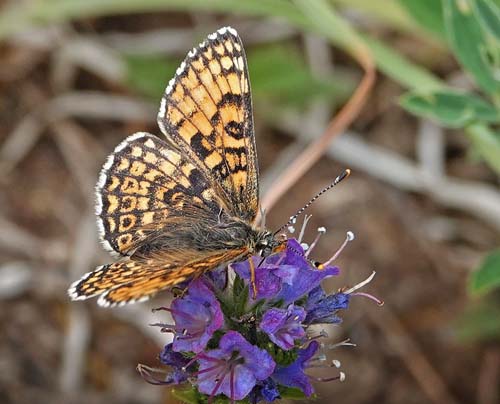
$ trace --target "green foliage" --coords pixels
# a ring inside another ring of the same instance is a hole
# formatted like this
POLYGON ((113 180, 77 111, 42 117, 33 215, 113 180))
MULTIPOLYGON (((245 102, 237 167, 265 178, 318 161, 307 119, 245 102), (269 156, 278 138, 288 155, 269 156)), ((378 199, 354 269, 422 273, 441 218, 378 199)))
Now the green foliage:
POLYGON ((313 75, 301 55, 295 47, 284 44, 275 44, 270 46, 258 47, 247 52, 252 90, 252 94, 257 98, 261 98, 282 104, 299 106, 308 104, 316 98, 325 98, 331 101, 347 98, 354 87, 354 81, 352 77, 344 74, 326 77, 318 77, 313 75))
POLYGON ((484 294, 500 287, 500 248, 490 253, 484 260, 478 269, 478 270, 473 273, 470 279, 469 286, 471 293, 476 294, 484 294))
POLYGON ((500 43, 499 39, 500 27, 500 8, 493 0, 441 0, 443 13, 435 10, 437 1, 431 7, 426 1, 420 2, 409 0, 401 0, 417 21, 425 25, 422 17, 424 8, 428 14, 434 6, 434 16, 441 19, 450 47, 457 59, 484 93, 484 97, 474 93, 461 91, 444 86, 438 90, 418 87, 403 96, 400 101, 401 105, 411 113, 434 120, 442 126, 454 128, 463 128, 474 149, 493 170, 500 174, 500 136, 490 125, 499 123, 500 109, 500 43))
POLYGON ((302 390, 298 388, 286 387, 281 387, 281 385, 279 389, 281 397, 281 398, 291 400, 303 400, 308 399, 310 400, 316 398, 316 394, 311 397, 306 397, 302 390))
POLYGON ((265 348, 267 352, 271 355, 278 366, 283 366, 283 367, 291 365, 298 357, 298 351, 295 349, 293 349, 286 351, 280 348, 269 340, 265 348))
POLYGON ((500 280, 500 248, 486 256, 480 266, 471 276, 469 282, 469 289, 471 294, 483 296, 480 300, 470 303, 463 314, 457 320, 455 326, 458 338, 464 341, 470 341, 483 340, 488 341, 500 338, 500 304, 499 296, 500 280))
POLYGON ((500 113, 492 104, 478 96, 457 90, 452 90, 444 89, 431 92, 422 93, 418 91, 414 91, 407 93, 401 98, 400 103, 406 109, 414 114, 434 120, 439 124, 446 127, 457 128, 461 128, 471 123, 480 122, 496 123, 500 122, 500 113))
POLYGON ((184 403, 191 404, 199 404, 201 401, 201 396, 199 392, 194 388, 192 387, 188 387, 190 388, 172 388, 171 391, 172 395, 179 400, 184 403))
POLYGON ((165 84, 174 75, 177 63, 160 56, 154 55, 149 56, 125 55, 123 57, 127 68, 126 85, 133 90, 154 101, 158 102, 161 98, 164 92, 165 84))
POLYGON ((494 36, 498 40, 500 40, 500 7, 491 0, 476 0, 475 5, 476 9, 475 10, 477 15, 481 21, 481 26, 489 31, 490 34, 494 36))
POLYGON ((500 173, 500 134, 487 126, 479 124, 474 124, 467 127, 466 135, 472 143, 474 149, 489 165, 493 169, 498 173, 500 173))
MULTIPOLYGON (((173 388, 171 391, 173 396, 182 402, 188 404, 207 404, 208 402, 207 396, 202 394, 194 387, 189 387, 187 388, 173 388)), ((212 400, 212 404, 230 404, 231 400, 222 394, 214 397, 212 400)), ((250 404, 248 399, 238 401, 238 403, 245 404, 250 404)))
POLYGON ((455 323, 455 329, 458 339, 465 342, 476 341, 482 341, 497 340, 500 336, 500 321, 497 320, 500 318, 500 303, 498 299, 490 298, 488 299, 482 299, 469 305, 464 312, 455 323))
POLYGON ((500 66, 500 44, 495 38, 488 35, 488 31, 482 22, 488 20, 494 27, 493 31, 499 31, 499 19, 494 24, 495 17, 494 13, 487 13, 493 9, 482 7, 482 18, 477 14, 474 0, 443 0, 444 18, 448 40, 457 58, 463 66, 473 77, 480 88, 494 96, 499 96, 500 84, 498 74, 500 66))
POLYGON ((399 0, 399 2, 404 9, 421 25, 428 30, 440 37, 445 37, 445 29, 443 23, 443 16, 441 4, 439 0, 399 0))

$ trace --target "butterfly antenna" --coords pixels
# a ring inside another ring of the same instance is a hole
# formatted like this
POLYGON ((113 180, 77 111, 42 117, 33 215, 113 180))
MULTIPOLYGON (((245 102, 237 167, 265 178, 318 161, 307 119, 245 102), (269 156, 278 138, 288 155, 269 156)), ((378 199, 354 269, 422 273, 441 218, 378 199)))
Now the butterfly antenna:
POLYGON ((323 194, 339 183, 350 175, 351 170, 346 168, 340 175, 335 178, 333 182, 323 189, 318 193, 307 203, 292 216, 290 217, 289 221, 273 233, 275 235, 279 233, 289 226, 295 223, 296 219, 323 194))

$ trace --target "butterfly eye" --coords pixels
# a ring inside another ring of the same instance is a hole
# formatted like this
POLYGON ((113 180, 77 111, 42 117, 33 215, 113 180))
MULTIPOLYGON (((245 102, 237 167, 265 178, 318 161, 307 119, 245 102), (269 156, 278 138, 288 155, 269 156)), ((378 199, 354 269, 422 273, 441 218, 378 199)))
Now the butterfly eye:
POLYGON ((273 249, 271 247, 267 246, 266 247, 262 249, 261 254, 261 256, 266 257, 272 254, 273 253, 273 249))

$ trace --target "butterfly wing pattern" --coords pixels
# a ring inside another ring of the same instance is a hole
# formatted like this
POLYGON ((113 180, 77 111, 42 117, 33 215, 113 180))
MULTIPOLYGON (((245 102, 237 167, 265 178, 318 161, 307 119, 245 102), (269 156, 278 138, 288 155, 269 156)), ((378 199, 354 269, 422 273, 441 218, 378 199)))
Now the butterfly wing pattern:
POLYGON ((71 285, 68 292, 72 300, 83 300, 97 295, 100 306, 112 306, 146 300, 157 292, 198 276, 225 263, 241 259, 251 254, 247 240, 250 226, 256 216, 259 202, 258 187, 258 170, 252 116, 252 106, 246 61, 241 41, 234 29, 226 26, 213 34, 190 52, 168 85, 160 107, 158 123, 167 140, 145 133, 136 133, 119 144, 105 162, 96 185, 96 212, 99 235, 104 248, 117 258, 116 262, 98 267, 71 285))
POLYGON ((225 27, 210 36, 196 48, 189 52, 186 58, 177 70, 176 75, 169 83, 161 103, 158 119, 159 127, 169 140, 174 144, 213 180, 213 188, 221 188, 220 194, 224 196, 231 208, 231 213, 235 216, 251 222, 255 219, 258 208, 258 171, 253 124, 252 104, 246 59, 241 41, 234 28, 225 27))

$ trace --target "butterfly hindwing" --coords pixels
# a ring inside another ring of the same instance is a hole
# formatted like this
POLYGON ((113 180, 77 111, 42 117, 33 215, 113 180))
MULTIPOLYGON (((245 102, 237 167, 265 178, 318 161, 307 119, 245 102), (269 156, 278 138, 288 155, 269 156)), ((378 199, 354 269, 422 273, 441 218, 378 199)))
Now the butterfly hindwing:
POLYGON ((69 294, 75 300, 81 300, 99 295, 98 304, 102 306, 113 306, 146 300, 161 290, 168 288, 201 275, 207 271, 217 268, 220 264, 232 261, 247 254, 247 249, 243 247, 229 251, 217 251, 200 255, 195 259, 179 264, 165 264, 161 266, 158 259, 135 260, 132 258, 99 267, 94 271, 86 275, 70 287, 69 294))
POLYGON ((258 189, 258 172, 252 112, 252 104, 246 59, 241 41, 234 29, 226 27, 209 36, 204 42, 190 52, 167 87, 158 116, 158 123, 164 134, 198 166, 205 171, 207 178, 211 179, 214 188, 220 188, 221 195, 226 201, 234 216, 250 222, 254 220, 257 213, 259 200, 258 189))
POLYGON ((163 231, 169 221, 195 209, 199 212, 199 216, 216 216, 221 209, 220 200, 202 171, 158 137, 145 133, 137 133, 124 140, 108 158, 101 172, 96 189, 96 214, 101 241, 107 250, 123 255, 129 255, 147 238, 152 234, 163 231))

